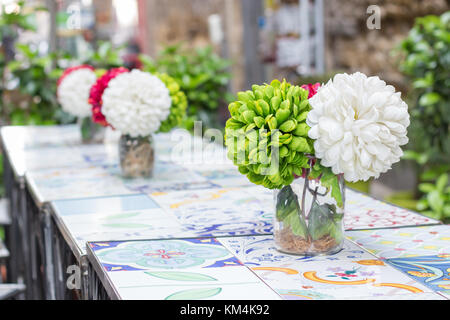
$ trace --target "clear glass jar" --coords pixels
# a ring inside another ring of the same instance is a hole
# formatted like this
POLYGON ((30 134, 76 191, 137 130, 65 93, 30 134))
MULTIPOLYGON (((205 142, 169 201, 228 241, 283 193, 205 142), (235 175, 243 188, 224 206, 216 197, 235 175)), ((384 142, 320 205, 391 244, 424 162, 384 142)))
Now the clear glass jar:
POLYGON ((152 135, 141 137, 132 137, 128 135, 121 135, 119 143, 119 155, 122 174, 125 178, 134 178, 145 177, 147 178, 152 176, 154 165, 154 147, 152 135))
POLYGON ((94 123, 90 117, 85 117, 83 118, 79 118, 78 120, 78 124, 80 128, 81 136, 82 143, 88 144, 93 143, 102 143, 104 138, 105 132, 105 128, 102 126, 96 123, 94 123))
MULTIPOLYGON (((279 251, 291 254, 295 254, 308 256, 319 255, 326 255, 336 253, 342 249, 344 238, 344 228, 343 224, 345 197, 345 188, 343 176, 339 175, 337 178, 342 197, 342 205, 338 206, 336 201, 331 195, 331 189, 324 187, 318 179, 312 179, 301 177, 295 179, 291 185, 282 188, 274 190, 275 213, 274 222, 274 238, 276 247, 279 251)), ((304 176, 308 177, 308 171, 304 176)))

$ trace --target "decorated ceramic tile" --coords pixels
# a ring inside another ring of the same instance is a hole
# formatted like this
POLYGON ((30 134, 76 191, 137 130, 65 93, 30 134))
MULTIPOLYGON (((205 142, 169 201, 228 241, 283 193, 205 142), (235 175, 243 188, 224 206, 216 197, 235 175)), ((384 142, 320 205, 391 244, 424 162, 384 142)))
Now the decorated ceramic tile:
POLYGON ((350 239, 370 252, 381 258, 385 259, 401 257, 406 257, 423 256, 441 254, 450 254, 450 225, 439 225, 437 226, 428 226, 401 228, 395 228, 374 230, 354 231, 347 231, 346 236, 350 239))
POLYGON ((234 300, 281 300, 280 296, 270 289, 265 284, 259 283, 247 283, 243 283, 223 284, 219 283, 214 285, 204 286, 180 286, 175 285, 168 286, 118 288, 121 299, 128 300, 234 300))
POLYGON ((345 229, 348 230, 362 229, 383 228, 389 228, 403 226, 410 226, 432 224, 439 224, 439 221, 426 217, 411 211, 388 204, 380 201, 361 193, 354 191, 350 189, 346 189, 346 197, 344 221, 345 229))
POLYGON ((312 261, 279 263, 277 267, 271 265, 250 267, 268 285, 286 299, 351 299, 355 297, 370 297, 389 296, 403 294, 431 292, 429 288, 417 282, 380 260, 373 259, 367 260, 354 259, 333 261, 312 261))
POLYGON ((142 270, 157 269, 165 270, 191 268, 193 267, 204 268, 211 268, 237 266, 241 266, 243 264, 215 239, 211 238, 204 238, 202 239, 151 240, 147 241, 107 242, 95 242, 89 244, 106 271, 142 270))
POLYGON ((436 292, 440 295, 448 300, 450 300, 450 290, 444 290, 446 291, 442 291, 436 292))
POLYGON ((215 168, 211 170, 195 170, 196 173, 210 181, 215 184, 223 188, 243 186, 253 186, 253 184, 249 181, 247 177, 243 175, 235 168, 230 168, 226 170, 218 168, 215 168))
POLYGON ((422 283, 435 291, 441 291, 450 290, 450 254, 441 254, 443 255, 438 255, 415 257, 395 258, 386 260, 386 262, 403 272, 417 281, 422 283))
POLYGON ((125 186, 121 177, 112 175, 106 170, 100 167, 94 166, 82 166, 78 167, 71 167, 48 169, 27 172, 26 177, 27 181, 30 186, 31 190, 36 196, 41 203, 48 201, 63 199, 71 199, 95 197, 119 195, 136 194, 140 192, 130 190, 125 186))
MULTIPOLYGON (((128 179, 123 181, 124 186, 128 189, 135 192, 146 193, 164 192, 182 190, 193 190, 207 188, 216 188, 220 187, 198 174, 181 166, 171 162, 161 161, 156 161, 152 178, 138 179, 128 179)), ((111 175, 120 177, 121 174, 119 166, 113 166, 106 168, 111 175)))
POLYGON ((10 126, 2 127, 1 132, 6 148, 9 151, 20 149, 33 149, 47 147, 53 147, 79 144, 81 139, 79 128, 75 125, 59 125, 57 126, 10 126))
POLYGON ((57 200, 52 202, 52 206, 54 207, 55 213, 60 216, 83 215, 93 215, 96 217, 107 215, 108 216, 133 212, 137 212, 150 209, 159 208, 159 205, 151 198, 143 194, 138 194, 134 195, 110 197, 87 198, 83 199, 57 200))
POLYGON ((210 225, 218 223, 248 221, 253 221, 258 220, 267 222, 271 222, 272 218, 272 205, 271 201, 263 202, 250 191, 253 189, 239 188, 228 188, 226 189, 208 189, 189 191, 152 194, 152 197, 164 208, 174 213, 180 221, 184 224, 210 225))
POLYGON ((447 300, 447 299, 438 293, 435 293, 429 292, 427 293, 415 293, 407 294, 385 295, 378 296, 358 297, 352 297, 351 301, 352 300, 447 300))
POLYGON ((228 299, 232 300, 241 299, 281 299, 278 295, 264 284, 256 275, 247 268, 242 266, 236 266, 231 268, 187 268, 180 270, 155 270, 123 272, 108 272, 108 276, 118 292, 122 299, 151 299, 166 300, 185 299, 189 300, 208 299, 228 299))
POLYGON ((267 236, 250 236, 232 237, 220 238, 219 241, 242 262, 249 267, 266 266, 277 266, 281 264, 286 263, 321 261, 330 261, 330 263, 338 262, 341 260, 358 260, 360 264, 367 263, 369 264, 374 263, 374 257, 370 254, 350 241, 345 241, 343 249, 334 255, 309 257, 286 254, 281 252, 276 249, 272 235, 267 236))

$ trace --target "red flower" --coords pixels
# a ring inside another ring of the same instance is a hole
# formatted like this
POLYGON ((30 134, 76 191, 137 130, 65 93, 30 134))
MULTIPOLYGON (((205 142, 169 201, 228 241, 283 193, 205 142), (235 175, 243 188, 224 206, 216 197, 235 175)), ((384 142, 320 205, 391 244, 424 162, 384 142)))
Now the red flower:
POLYGON ((320 86, 320 83, 314 83, 316 84, 312 84, 302 85, 301 87, 309 92, 308 99, 314 96, 317 92, 320 86))
POLYGON ((96 83, 92 87, 90 91, 89 102, 92 106, 92 116, 93 122, 97 123, 103 126, 110 126, 105 117, 101 111, 102 105, 102 96, 104 91, 108 86, 109 81, 116 77, 118 75, 122 73, 129 72, 128 68, 120 67, 119 68, 115 68, 108 70, 105 74, 98 78, 96 83))
POLYGON ((85 68, 89 69, 93 71, 95 70, 92 66, 88 65, 81 65, 73 67, 72 67, 65 69, 65 70, 58 80, 57 82, 57 86, 59 86, 66 76, 67 77, 71 72, 76 71, 85 68))

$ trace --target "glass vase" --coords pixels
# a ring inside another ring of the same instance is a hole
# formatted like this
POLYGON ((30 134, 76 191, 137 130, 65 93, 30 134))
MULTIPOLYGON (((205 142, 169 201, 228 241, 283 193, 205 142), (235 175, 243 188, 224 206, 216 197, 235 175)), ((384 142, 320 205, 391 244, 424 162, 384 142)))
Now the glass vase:
POLYGON ((277 250, 286 253, 308 256, 333 254, 341 250, 344 242, 344 228, 343 224, 345 197, 345 188, 343 176, 337 176, 340 192, 342 196, 342 202, 340 206, 337 205, 337 201, 332 197, 330 188, 324 187, 319 179, 313 179, 307 178, 309 173, 306 169, 306 174, 302 177, 295 179, 292 184, 279 189, 274 190, 275 213, 274 222, 274 239, 277 250))
POLYGON ((132 137, 128 135, 121 135, 119 142, 119 155, 121 168, 123 177, 128 178, 148 178, 152 176, 154 165, 154 147, 152 135, 141 137, 132 137))
POLYGON ((86 117, 82 118, 78 118, 78 124, 80 128, 81 135, 81 139, 82 143, 86 144, 95 143, 102 143, 104 138, 105 132, 105 128, 102 126, 96 123, 94 123, 90 117, 86 117))

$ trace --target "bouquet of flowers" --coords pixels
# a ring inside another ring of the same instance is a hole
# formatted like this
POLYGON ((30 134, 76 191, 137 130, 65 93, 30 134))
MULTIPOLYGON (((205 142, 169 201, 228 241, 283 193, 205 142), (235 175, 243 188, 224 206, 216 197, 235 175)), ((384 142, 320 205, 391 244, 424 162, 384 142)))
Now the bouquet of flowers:
POLYGON ((96 82, 97 78, 94 68, 88 65, 79 65, 81 66, 72 67, 65 70, 57 82, 57 99, 64 111, 74 116, 81 118, 89 117, 91 114, 91 107, 88 101, 91 87, 96 82))
POLYGON ((96 126, 91 120, 91 106, 88 101, 91 87, 97 80, 97 71, 92 67, 88 65, 82 65, 66 69, 58 80, 57 85, 57 98, 64 111, 78 118, 78 123, 80 127, 82 142, 87 143, 94 142, 98 142, 103 139, 103 133, 99 126, 96 126))
POLYGON ((122 170, 125 177, 133 177, 150 176, 153 168, 153 159, 152 134, 159 132, 168 132, 174 127, 180 125, 186 112, 187 100, 177 83, 172 78, 165 74, 153 74, 135 69, 130 71, 122 67, 109 70, 102 76, 97 81, 91 88, 89 101, 92 106, 93 121, 104 126, 109 126, 121 132, 120 153, 122 170))
POLYGON ((229 157, 243 174, 253 183, 275 190, 275 218, 274 233, 276 244, 280 250, 292 253, 307 254, 330 253, 340 249, 343 241, 344 179, 351 182, 377 177, 391 168, 392 164, 400 160, 402 153, 401 146, 408 142, 407 129, 409 122, 408 108, 394 88, 377 77, 368 77, 361 73, 338 74, 325 85, 294 86, 284 81, 273 80, 271 84, 255 85, 248 91, 238 93, 238 100, 228 105, 231 117, 226 124, 226 142, 229 157))

